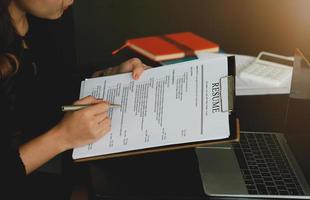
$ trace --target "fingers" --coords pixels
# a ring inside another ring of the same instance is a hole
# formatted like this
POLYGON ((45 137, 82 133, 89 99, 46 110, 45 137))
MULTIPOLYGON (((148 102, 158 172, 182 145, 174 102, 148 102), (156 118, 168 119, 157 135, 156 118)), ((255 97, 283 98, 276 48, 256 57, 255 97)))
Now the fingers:
POLYGON ((105 120, 109 118, 108 112, 104 112, 96 115, 94 121, 95 119, 96 123, 100 124, 101 123, 105 121, 105 120))
POLYGON ((117 73, 123 73, 132 72, 132 76, 134 80, 138 80, 144 71, 145 70, 151 68, 151 67, 146 65, 138 58, 133 58, 124 62, 120 65, 117 67, 113 68, 116 74, 117 73))
POLYGON ((92 75, 92 78, 100 77, 104 75, 105 73, 104 72, 106 71, 102 70, 97 70, 99 71, 95 71, 92 75))
POLYGON ((132 58, 134 59, 131 59, 132 72, 132 76, 134 80, 138 80, 142 74, 146 66, 145 64, 141 62, 141 60, 137 58, 132 58))
POLYGON ((120 67, 119 72, 121 73, 132 72, 134 68, 134 66, 138 65, 142 65, 142 63, 140 59, 136 58, 131 58, 133 59, 130 59, 121 64, 120 67))
POLYGON ((122 73, 128 72, 132 72, 132 76, 135 80, 139 79, 144 70, 146 65, 139 59, 137 58, 133 58, 129 60, 128 60, 120 65, 120 70, 118 70, 122 73))
POLYGON ((110 103, 101 100, 101 101, 88 107, 82 110, 86 110, 84 111, 87 112, 91 115, 99 115, 103 113, 108 111, 110 106, 110 103))
POLYGON ((92 96, 88 96, 74 102, 74 105, 92 105, 87 108, 87 109, 92 110, 98 109, 98 113, 94 113, 94 114, 98 114, 99 113, 104 112, 109 108, 110 102, 102 100, 103 99, 98 99, 92 96))
POLYGON ((91 96, 87 96, 75 102, 74 105, 91 105, 87 107, 78 111, 79 112, 83 112, 93 116, 107 112, 110 106, 110 102, 101 100, 102 99, 96 99, 95 97, 91 96))
MULTIPOLYGON (((84 110, 85 114, 89 117, 88 120, 91 125, 91 134, 93 138, 93 140, 96 140, 100 138, 104 135, 111 131, 111 119, 110 119, 107 111, 98 113, 94 115, 90 113, 89 109, 89 108, 100 109, 100 106, 102 105, 97 105, 97 104, 95 105, 88 108, 87 107, 88 111, 87 112, 85 108, 84 110), (89 115, 90 114, 90 117, 89 115)), ((102 104, 104 103, 99 103, 102 104)), ((106 105, 105 107, 107 107, 106 105)))
POLYGON ((142 65, 140 65, 134 66, 133 73, 133 78, 136 80, 138 80, 141 76, 144 71, 145 70, 149 69, 152 67, 145 65, 143 62, 142 65))
POLYGON ((96 131, 98 135, 97 137, 99 137, 99 138, 107 133, 111 130, 111 119, 109 117, 107 112, 100 114, 96 116, 93 122, 95 123, 96 131))
POLYGON ((108 118, 106 118, 106 119, 99 123, 98 132, 100 134, 99 138, 100 137, 111 131, 111 120, 108 118))
POLYGON ((134 80, 138 80, 141 76, 144 71, 144 66, 145 66, 142 62, 141 64, 133 66, 132 76, 134 80))

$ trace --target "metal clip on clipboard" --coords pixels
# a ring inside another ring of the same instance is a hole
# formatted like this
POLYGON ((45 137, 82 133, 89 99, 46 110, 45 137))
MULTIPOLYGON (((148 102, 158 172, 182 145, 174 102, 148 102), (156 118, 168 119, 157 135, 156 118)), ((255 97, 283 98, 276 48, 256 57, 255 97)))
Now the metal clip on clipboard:
POLYGON ((235 88, 235 77, 232 75, 227 76, 221 77, 219 82, 220 84, 221 93, 220 97, 221 105, 221 112, 228 112, 230 113, 234 111, 234 106, 235 88), (227 96, 228 104, 227 108, 222 108, 224 107, 223 102, 223 97, 222 88, 224 87, 223 84, 225 84, 225 80, 226 80, 227 86, 227 96))

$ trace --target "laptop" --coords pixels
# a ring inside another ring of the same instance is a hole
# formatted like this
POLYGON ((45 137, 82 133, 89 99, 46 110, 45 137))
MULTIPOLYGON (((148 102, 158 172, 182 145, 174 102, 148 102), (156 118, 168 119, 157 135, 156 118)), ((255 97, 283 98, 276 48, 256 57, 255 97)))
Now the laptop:
POLYGON ((198 158, 201 178, 202 180, 204 191, 208 196, 219 197, 232 197, 263 198, 304 199, 310 199, 310 189, 308 184, 282 133, 248 132, 241 132, 240 141, 231 143, 214 145, 196 148, 196 153, 198 158))

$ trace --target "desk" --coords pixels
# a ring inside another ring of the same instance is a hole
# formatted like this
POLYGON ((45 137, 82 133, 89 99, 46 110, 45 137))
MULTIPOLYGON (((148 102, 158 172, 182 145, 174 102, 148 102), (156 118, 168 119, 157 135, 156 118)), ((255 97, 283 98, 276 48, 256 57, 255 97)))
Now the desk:
MULTIPOLYGON (((80 182, 86 184, 88 190, 83 190, 90 193, 89 199, 95 199, 96 195, 104 197, 101 199, 170 199, 207 199, 203 191, 196 155, 194 149, 188 149, 169 152, 157 153, 106 160, 101 160, 90 163, 87 163, 83 173, 85 173, 87 178, 80 182)), ((288 95, 265 95, 263 96, 240 96, 236 97, 236 104, 237 114, 240 120, 240 126, 241 130, 254 131, 284 132, 287 126, 286 119, 287 106, 289 102, 296 105, 297 113, 303 109, 302 116, 290 116, 292 126, 299 123, 302 117, 306 117, 307 113, 310 113, 310 105, 309 101, 289 101, 288 95)), ((292 137, 298 135, 294 133, 286 135, 291 146, 299 154, 295 155, 301 166, 308 180, 310 180, 310 175, 307 171, 310 167, 310 162, 304 152, 309 152, 310 134, 298 134, 299 137, 292 137)), ((138 57, 145 63, 152 66, 158 66, 159 64, 151 62, 132 51, 124 50, 122 53, 117 55, 116 60, 126 60, 132 57, 138 57)), ((305 123, 297 126, 301 128, 297 132, 310 133, 310 123, 305 123)), ((81 188, 76 191, 81 192, 81 188)))
MULTIPOLYGON (((174 152, 156 153, 149 155, 134 156, 125 158, 93 162, 88 164, 89 182, 90 186, 95 186, 88 190, 90 194, 95 191, 101 191, 101 194, 108 194, 102 199, 134 199, 206 199, 201 184, 195 153, 192 149, 187 149, 174 152)), ((288 100, 288 95, 269 95, 267 96, 244 96, 236 98, 237 106, 237 112, 240 119, 241 130, 266 131, 283 132, 287 124, 285 123, 288 100)), ((309 152, 310 134, 303 134, 310 133, 310 129, 308 124, 306 124, 302 134, 301 132, 291 133, 287 134, 289 144, 296 154, 296 157, 307 179, 310 180, 310 163, 309 159, 307 159, 306 153, 309 152)), ((303 109, 307 111, 310 109, 310 105, 309 101, 292 102, 297 105, 296 109, 303 109)), ((300 116, 291 122, 295 123, 300 123, 300 116)), ((88 199, 96 199, 92 194, 88 199)), ((307 117, 304 112, 303 116, 307 117)), ((293 114, 297 112, 293 111, 293 114)))

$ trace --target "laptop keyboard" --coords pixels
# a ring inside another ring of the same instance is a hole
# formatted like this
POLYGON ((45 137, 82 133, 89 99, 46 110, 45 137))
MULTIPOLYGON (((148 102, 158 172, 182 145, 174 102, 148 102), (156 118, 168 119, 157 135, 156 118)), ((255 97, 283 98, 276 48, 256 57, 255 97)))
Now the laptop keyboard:
POLYGON ((294 172, 291 168, 287 159, 275 135, 273 134, 265 134, 243 133, 241 135, 240 142, 233 142, 232 144, 239 163, 248 192, 254 195, 302 195, 304 194, 294 172))

